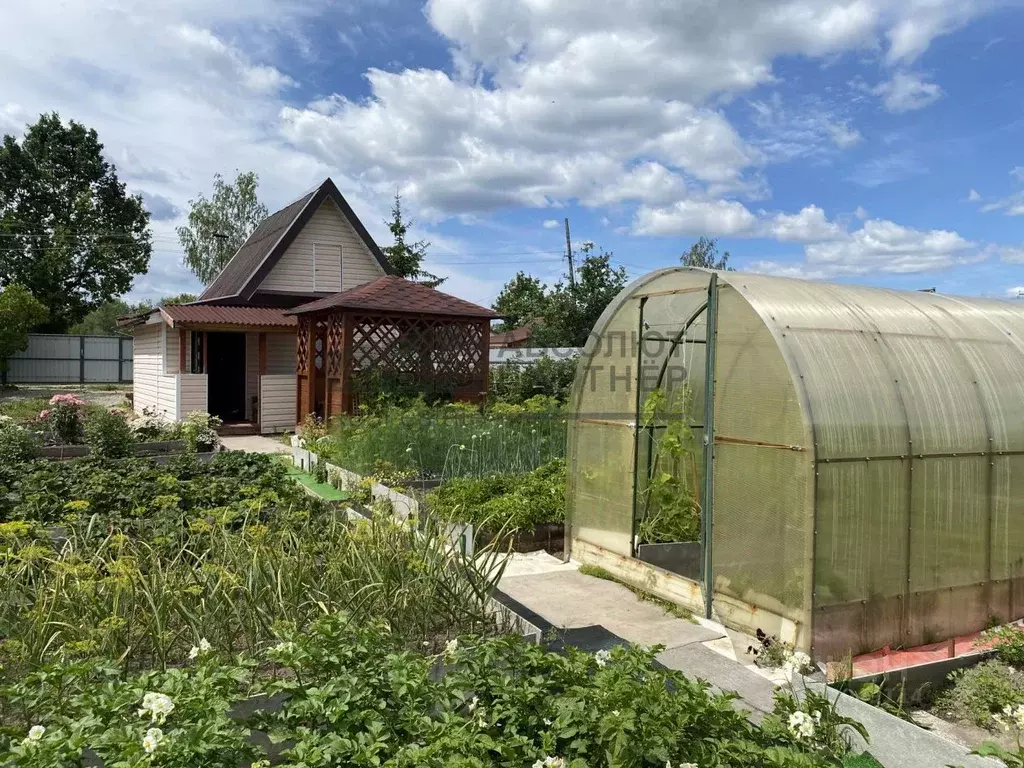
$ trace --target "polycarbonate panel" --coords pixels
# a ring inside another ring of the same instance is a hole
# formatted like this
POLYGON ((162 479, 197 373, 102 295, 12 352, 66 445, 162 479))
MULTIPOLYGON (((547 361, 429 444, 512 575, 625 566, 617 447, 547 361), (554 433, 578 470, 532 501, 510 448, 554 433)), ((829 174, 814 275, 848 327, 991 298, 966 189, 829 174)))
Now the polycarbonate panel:
POLYGON ((716 590, 801 622, 806 621, 812 550, 812 517, 811 494, 814 464, 813 451, 791 372, 769 330, 743 297, 727 285, 719 288, 715 380, 715 429, 712 566, 716 590))
POLYGON ((999 580, 1024 578, 1024 527, 1021 523, 1024 519, 1024 455, 994 456, 993 478, 992 543, 992 578, 999 580))
POLYGON ((714 508, 712 561, 715 592, 725 594, 803 623, 807 621, 805 599, 811 568, 811 554, 808 547, 811 519, 806 515, 813 467, 808 454, 763 446, 720 443, 715 446, 714 467, 714 508))
POLYGON ((907 584, 907 540, 909 525, 908 500, 910 473, 908 460, 825 462, 819 465, 817 528, 815 555, 815 601, 818 606, 903 595, 907 584))
POLYGON ((839 333, 828 330, 789 330, 785 338, 790 348, 807 394, 809 411, 816 428, 817 454, 819 459, 878 456, 900 456, 909 452, 909 438, 905 415, 893 378, 882 356, 878 335, 866 333, 839 333))
POLYGON ((632 467, 634 439, 632 429, 626 425, 618 426, 583 422, 577 423, 578 436, 572 522, 572 536, 625 556, 631 555, 632 517, 632 485, 627 467, 632 467))
POLYGON ((1024 357, 1013 344, 1005 342, 969 345, 965 343, 958 344, 959 349, 973 371, 982 405, 987 416, 990 435, 992 439, 991 449, 995 451, 1024 451, 1024 420, 1021 413, 1021 405, 1024 401, 1024 357))
POLYGON ((913 483, 911 500, 910 589, 914 592, 925 592, 980 583, 986 580, 986 548, 987 544, 989 463, 987 457, 957 457, 919 460, 913 461, 913 483))

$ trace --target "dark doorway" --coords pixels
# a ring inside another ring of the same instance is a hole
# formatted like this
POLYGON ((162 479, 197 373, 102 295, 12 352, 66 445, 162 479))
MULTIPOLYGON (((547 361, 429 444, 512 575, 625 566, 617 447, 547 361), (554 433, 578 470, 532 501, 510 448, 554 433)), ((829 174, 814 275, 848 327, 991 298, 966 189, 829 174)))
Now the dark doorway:
POLYGON ((210 332, 207 337, 208 409, 211 415, 219 416, 225 423, 245 421, 245 334, 230 332, 210 332))

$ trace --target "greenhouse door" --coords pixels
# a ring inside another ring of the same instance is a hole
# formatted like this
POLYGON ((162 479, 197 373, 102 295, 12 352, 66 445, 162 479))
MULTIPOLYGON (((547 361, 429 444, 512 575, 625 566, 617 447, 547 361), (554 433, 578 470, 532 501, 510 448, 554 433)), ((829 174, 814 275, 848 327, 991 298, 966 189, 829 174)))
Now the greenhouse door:
POLYGON ((708 571, 710 543, 705 544, 706 488, 705 404, 709 382, 705 374, 714 355, 713 343, 709 345, 709 305, 714 318, 717 295, 717 276, 711 273, 706 283, 642 297, 640 307, 636 414, 632 556, 704 585, 708 571))

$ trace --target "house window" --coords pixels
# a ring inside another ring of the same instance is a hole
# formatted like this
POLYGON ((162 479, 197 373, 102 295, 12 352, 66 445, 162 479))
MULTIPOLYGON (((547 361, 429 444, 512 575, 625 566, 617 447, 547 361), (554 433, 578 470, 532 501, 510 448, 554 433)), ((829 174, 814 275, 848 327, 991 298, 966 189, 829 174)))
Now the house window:
POLYGON ((204 372, 204 364, 203 353, 204 349, 203 340, 204 333, 194 331, 189 333, 191 341, 190 345, 191 349, 190 359, 191 363, 189 372, 195 374, 199 374, 204 372))

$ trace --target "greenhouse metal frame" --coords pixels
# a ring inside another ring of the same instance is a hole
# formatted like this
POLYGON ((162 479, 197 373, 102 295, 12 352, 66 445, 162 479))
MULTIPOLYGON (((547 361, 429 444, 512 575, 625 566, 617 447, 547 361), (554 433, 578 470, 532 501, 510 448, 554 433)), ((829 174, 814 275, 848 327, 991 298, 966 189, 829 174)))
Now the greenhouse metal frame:
POLYGON ((633 282, 605 310, 583 352, 570 400, 567 556, 601 565, 628 581, 743 630, 764 629, 827 661, 880 649, 920 646, 974 633, 995 622, 1024 618, 1024 306, 1005 301, 873 288, 680 267, 653 272, 633 282))

